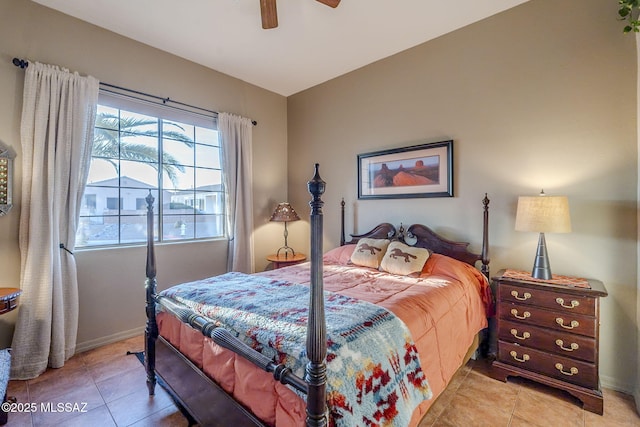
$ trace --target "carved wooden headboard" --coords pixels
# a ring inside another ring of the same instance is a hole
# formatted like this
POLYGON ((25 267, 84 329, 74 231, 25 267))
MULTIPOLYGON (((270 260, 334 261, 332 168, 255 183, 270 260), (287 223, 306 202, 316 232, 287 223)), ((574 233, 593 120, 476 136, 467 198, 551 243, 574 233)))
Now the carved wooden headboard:
POLYGON ((345 201, 341 201, 341 245, 357 243, 360 239, 365 238, 400 240, 410 245, 428 249, 433 252, 451 257, 474 266, 474 268, 479 260, 481 263, 480 270, 489 279, 488 225, 488 207, 490 201, 485 193, 483 200, 483 237, 481 254, 474 253, 468 250, 469 243, 452 241, 441 236, 425 225, 417 224, 412 225, 406 230, 401 226, 399 230, 390 223, 381 223, 368 232, 361 234, 350 234, 351 240, 345 241, 345 228, 344 224, 345 210, 345 201))

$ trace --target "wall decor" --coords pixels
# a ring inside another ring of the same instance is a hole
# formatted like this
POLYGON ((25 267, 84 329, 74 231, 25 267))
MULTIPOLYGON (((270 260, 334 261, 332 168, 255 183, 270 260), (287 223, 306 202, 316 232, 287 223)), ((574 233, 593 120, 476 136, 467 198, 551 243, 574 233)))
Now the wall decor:
POLYGON ((0 216, 2 216, 9 212, 12 206, 13 167, 13 163, 15 156, 15 154, 11 148, 0 142, 0 216))
POLYGON ((358 155, 358 199, 364 199, 439 197, 453 197, 453 140, 438 142, 373 152, 358 155))

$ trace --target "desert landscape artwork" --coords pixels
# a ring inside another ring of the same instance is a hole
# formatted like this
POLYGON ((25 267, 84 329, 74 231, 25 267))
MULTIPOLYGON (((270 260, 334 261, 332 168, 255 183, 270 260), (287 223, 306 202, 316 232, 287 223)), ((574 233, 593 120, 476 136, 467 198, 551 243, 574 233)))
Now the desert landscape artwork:
POLYGON ((449 197, 453 196, 452 185, 452 141, 441 141, 441 142, 417 145, 363 154, 358 155, 358 195, 359 199, 374 198, 438 197, 449 197))
POLYGON ((406 186, 423 185, 433 185, 439 183, 439 174, 440 156, 431 156, 425 158, 407 159, 410 161, 398 161, 387 163, 372 163, 370 166, 370 173, 374 187, 406 186), (408 162, 410 166, 406 167, 408 162))

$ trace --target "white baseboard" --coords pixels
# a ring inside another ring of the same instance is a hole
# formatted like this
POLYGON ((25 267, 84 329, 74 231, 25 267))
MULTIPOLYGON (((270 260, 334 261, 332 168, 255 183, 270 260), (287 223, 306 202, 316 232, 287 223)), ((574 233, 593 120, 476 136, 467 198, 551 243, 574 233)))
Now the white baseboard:
POLYGON ((618 380, 612 377, 600 375, 600 381, 602 387, 610 389, 624 393, 629 395, 634 396, 635 384, 631 383, 625 383, 618 380))
POLYGON ((129 330, 120 332, 107 336, 83 342, 76 345, 76 353, 80 353, 105 345, 109 344, 126 339, 136 336, 144 334, 145 327, 143 326, 129 330))

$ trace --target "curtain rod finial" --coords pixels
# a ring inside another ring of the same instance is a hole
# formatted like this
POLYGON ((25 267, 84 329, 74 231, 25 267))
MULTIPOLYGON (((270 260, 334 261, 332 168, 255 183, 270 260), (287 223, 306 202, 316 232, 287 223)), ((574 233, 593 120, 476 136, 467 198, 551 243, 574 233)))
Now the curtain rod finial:
POLYGON ((26 68, 29 64, 28 61, 23 60, 18 58, 13 58, 12 63, 16 66, 21 68, 22 69, 26 68))

